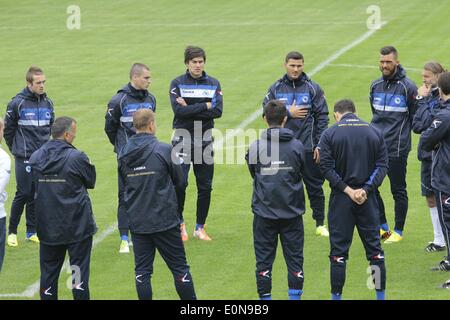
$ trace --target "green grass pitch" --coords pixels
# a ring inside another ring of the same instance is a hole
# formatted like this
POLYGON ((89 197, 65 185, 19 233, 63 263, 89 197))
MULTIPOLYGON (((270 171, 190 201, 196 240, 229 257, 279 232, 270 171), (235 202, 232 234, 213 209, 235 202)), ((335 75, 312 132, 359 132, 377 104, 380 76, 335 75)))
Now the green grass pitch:
MULTIPOLYGON (((75 146, 86 152, 97 168, 97 186, 90 194, 100 235, 116 222, 117 184, 115 156, 103 130, 106 104, 119 88, 128 81, 128 72, 132 62, 142 62, 151 66, 153 81, 150 90, 157 98, 158 139, 166 142, 170 139, 173 114, 169 103, 168 92, 170 80, 184 72, 183 51, 188 43, 203 47, 207 54, 206 71, 221 81, 224 97, 224 116, 216 122, 216 128, 224 132, 237 126, 258 108, 269 86, 284 73, 283 60, 287 51, 298 50, 304 54, 306 73, 366 33, 367 8, 374 4, 380 7, 382 20, 388 22, 384 27, 328 64, 312 77, 323 87, 330 109, 338 99, 349 97, 356 102, 358 113, 365 120, 371 119, 368 97, 369 83, 378 76, 378 49, 385 45, 395 45, 399 51, 400 60, 415 83, 420 83, 422 65, 431 58, 450 68, 447 44, 450 8, 445 1, 355 1, 237 1, 161 1, 60 1, 2 0, 0 14, 0 104, 3 116, 10 98, 25 86, 24 75, 30 64, 43 67, 47 77, 47 92, 54 101, 57 116, 67 115, 78 119, 78 133, 75 146), (67 6, 77 4, 81 10, 81 30, 66 29, 67 6)), ((199 299, 256 299, 255 264, 252 239, 251 180, 245 165, 216 165, 208 230, 214 241, 205 244, 191 238, 186 244, 187 255, 199 299)), ((398 244, 384 246, 387 270, 387 299, 449 299, 450 292, 436 288, 449 275, 428 270, 442 258, 441 253, 427 254, 423 248, 432 238, 432 228, 428 209, 420 192, 420 167, 417 157, 417 136, 414 135, 408 166, 409 209, 404 240, 398 244)), ((133 254, 118 255, 119 235, 116 230, 101 241, 91 253, 91 299, 136 299, 133 254)), ((305 229, 304 270, 305 274, 304 299, 329 299, 329 241, 314 235, 315 227, 309 207, 304 217, 305 229)), ((25 242, 24 214, 19 229, 19 248, 7 248, 3 269, 0 275, 0 294, 20 294, 39 279, 38 246, 25 242)), ((348 265, 344 299, 374 299, 375 293, 367 288, 367 263, 360 240, 355 236, 348 265)), ((161 258, 156 256, 153 280, 154 299, 177 299, 172 277, 161 258)), ((279 248, 273 272, 273 299, 287 299, 286 268, 279 248)), ((190 236, 195 222, 195 181, 191 175, 186 204, 185 217, 190 236)), ((389 224, 393 224, 393 201, 389 191, 389 181, 385 180, 382 190, 386 204, 389 224)), ((60 279, 60 299, 71 299, 71 291, 64 286, 69 275, 63 269, 60 279)), ((13 176, 8 190, 7 214, 16 189, 15 181, 13 176)), ((263 122, 259 117, 246 128, 264 128, 263 122)), ((39 299, 37 293, 32 297, 4 297, 0 299, 39 299)), ((327 202, 330 188, 326 185, 327 202)))

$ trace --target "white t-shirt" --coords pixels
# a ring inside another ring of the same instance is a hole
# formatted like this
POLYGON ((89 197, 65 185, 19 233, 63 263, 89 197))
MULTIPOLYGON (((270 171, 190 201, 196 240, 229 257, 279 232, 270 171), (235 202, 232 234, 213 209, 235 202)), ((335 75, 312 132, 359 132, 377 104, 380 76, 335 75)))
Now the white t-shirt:
POLYGON ((9 156, 0 146, 0 218, 2 218, 6 217, 6 212, 4 207, 5 201, 6 203, 7 197, 6 188, 10 178, 11 168, 11 160, 9 156))

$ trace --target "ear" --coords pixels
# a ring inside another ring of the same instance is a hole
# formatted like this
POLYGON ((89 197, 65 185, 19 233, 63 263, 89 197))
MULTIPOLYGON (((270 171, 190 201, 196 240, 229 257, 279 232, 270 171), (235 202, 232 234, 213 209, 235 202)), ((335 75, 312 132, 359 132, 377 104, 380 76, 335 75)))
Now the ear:
POLYGON ((337 123, 340 119, 340 114, 338 112, 334 112, 334 114, 333 112, 334 118, 336 121, 337 123))
POLYGON ((156 130, 156 126, 155 121, 153 121, 149 123, 149 129, 152 134, 155 134, 156 130))

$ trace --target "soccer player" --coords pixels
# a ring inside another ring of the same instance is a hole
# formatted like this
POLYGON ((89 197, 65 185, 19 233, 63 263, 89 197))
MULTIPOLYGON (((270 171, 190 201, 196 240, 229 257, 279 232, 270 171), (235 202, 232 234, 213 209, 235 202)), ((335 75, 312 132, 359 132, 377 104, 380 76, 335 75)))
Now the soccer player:
POLYGON ((251 145, 246 155, 246 159, 253 181, 253 191, 252 210, 254 215, 253 226, 253 235, 256 260, 256 277, 257 291, 261 300, 271 300, 272 278, 272 268, 275 258, 279 237, 288 271, 288 295, 290 300, 300 300, 303 293, 304 274, 303 269, 303 256, 304 232, 302 215, 305 210, 304 193, 302 179, 305 168, 305 151, 301 142, 294 138, 294 134, 290 129, 284 128, 287 118, 287 111, 283 102, 271 99, 264 107, 264 118, 269 128, 259 139, 251 145))
MULTIPOLYGON (((156 112, 156 98, 147 90, 151 82, 151 73, 149 67, 141 63, 133 63, 129 74, 130 82, 121 89, 112 98, 108 104, 107 111, 105 117, 105 132, 114 148, 114 153, 119 154, 120 150, 127 142, 129 138, 135 134, 135 129, 133 126, 133 116, 136 111, 140 109, 150 109, 156 112)), ((130 244, 128 236, 129 230, 124 201, 124 188, 119 178, 118 187, 118 208, 117 212, 118 222, 118 227, 121 239, 119 250, 120 253, 129 253, 129 246, 130 244)))
POLYGON ((384 300, 385 295, 386 273, 384 258, 384 253, 381 247, 379 229, 379 216, 377 202, 374 192, 381 184, 388 170, 388 157, 384 140, 381 133, 372 126, 357 117, 355 107, 351 100, 341 100, 334 105, 334 116, 337 122, 323 133, 319 145, 321 161, 320 167, 325 177, 330 183, 331 193, 329 203, 328 219, 330 234, 331 292, 333 300, 341 300, 346 276, 346 263, 352 241, 354 229, 356 227, 365 249, 367 259, 371 265, 373 278, 375 285, 377 299, 384 300))
POLYGON ((54 119, 54 110, 53 103, 45 92, 46 76, 41 68, 33 66, 26 72, 26 78, 27 86, 11 100, 7 107, 5 122, 4 138, 11 152, 15 158, 16 193, 11 206, 11 213, 9 223, 8 245, 14 247, 18 246, 17 234, 17 230, 23 210, 26 204, 26 240, 39 243, 38 237, 36 234, 36 226, 34 210, 34 193, 33 189, 31 168, 29 164, 29 159, 32 153, 42 146, 50 137, 50 129, 54 119))
POLYGON ((72 292, 74 300, 90 300, 89 288, 90 260, 93 236, 97 229, 93 215, 91 203, 87 189, 94 189, 96 178, 95 167, 91 164, 87 156, 72 145, 77 133, 77 125, 74 119, 67 117, 58 117, 52 126, 52 139, 32 154, 30 160, 36 192, 35 201, 37 233, 40 239, 40 268, 41 272, 40 285, 40 295, 42 300, 58 300, 58 280, 67 250, 72 270, 72 292))
POLYGON ((386 218, 384 202, 378 190, 376 192, 380 215, 380 234, 386 243, 395 243, 403 240, 403 232, 408 209, 408 200, 406 182, 407 159, 411 148, 411 124, 417 107, 417 87, 410 79, 406 77, 406 73, 400 63, 397 50, 391 46, 381 47, 380 54, 379 67, 383 77, 372 82, 370 89, 370 102, 373 115, 371 124, 382 133, 387 146, 389 161, 388 175, 390 182, 391 191, 395 204, 395 223, 394 232, 390 231, 386 218))
POLYGON ((436 193, 437 206, 441 225, 447 247, 447 257, 439 263, 439 264, 434 270, 450 271, 450 248, 449 244, 450 226, 450 72, 443 72, 438 79, 438 85, 440 93, 441 102, 430 126, 427 130, 422 133, 420 140, 420 144, 425 151, 433 151, 433 158, 431 184, 436 193))
POLYGON ((151 279, 153 272, 153 264, 156 248, 173 274, 176 289, 180 298, 186 300, 195 300, 196 298, 192 277, 187 264, 185 252, 180 230, 180 218, 178 214, 177 195, 175 189, 183 188, 184 180, 181 164, 181 159, 172 152, 172 146, 160 142, 155 138, 156 127, 155 114, 150 110, 139 110, 133 114, 133 123, 136 133, 121 150, 119 156, 119 177, 125 187, 126 197, 126 207, 133 244, 133 248, 135 259, 135 282, 139 300, 152 299, 151 279))
MULTIPOLYGON (((423 84, 418 90, 418 95, 416 99, 418 100, 418 108, 413 120, 412 129, 414 132, 419 134, 428 129, 432 122, 435 114, 439 109, 439 103, 440 97, 437 82, 439 77, 445 70, 438 62, 430 61, 425 64, 422 73, 423 84)), ((434 233, 434 240, 428 244, 425 249, 428 252, 445 251, 445 241, 439 219, 435 193, 431 184, 432 153, 422 149, 419 143, 418 150, 418 158, 421 162, 421 186, 422 196, 426 197, 428 207, 430 212, 434 233)))
MULTIPOLYGON (((9 156, 0 146, 0 273, 2 268, 4 257, 5 252, 6 230, 6 212, 4 207, 7 197, 6 188, 10 178, 11 168, 11 160, 9 156)), ((4 126, 4 121, 0 117, 0 144, 3 138, 4 126)))
POLYGON ((304 58, 302 54, 293 50, 286 55, 284 64, 286 71, 285 75, 270 87, 263 102, 263 106, 270 100, 275 99, 283 102, 287 110, 288 119, 285 127, 291 129, 294 133, 295 138, 300 140, 303 144, 305 148, 305 171, 303 177, 314 218, 316 222, 316 235, 328 237, 329 233, 324 223, 325 216, 324 212, 325 204, 325 199, 323 189, 324 179, 320 171, 318 164, 320 160, 317 148, 317 144, 322 133, 328 126, 328 108, 323 91, 319 85, 311 80, 303 71, 304 67, 304 58))
MULTIPOLYGON (((172 143, 177 153, 183 157, 185 161, 182 165, 186 187, 187 187, 190 167, 192 161, 197 188, 196 226, 193 236, 204 241, 212 240, 205 230, 205 225, 209 210, 211 199, 212 184, 214 171, 213 154, 213 139, 211 131, 214 127, 214 119, 222 117, 223 103, 221 87, 218 80, 210 76, 204 71, 206 60, 206 52, 200 47, 188 46, 184 53, 184 62, 187 68, 186 73, 174 79, 170 84, 169 95, 174 115, 173 124, 174 134, 172 143)), ((188 241, 188 236, 183 216, 186 188, 184 188, 178 196, 179 204, 179 213, 182 220, 181 229, 183 241, 188 241)))

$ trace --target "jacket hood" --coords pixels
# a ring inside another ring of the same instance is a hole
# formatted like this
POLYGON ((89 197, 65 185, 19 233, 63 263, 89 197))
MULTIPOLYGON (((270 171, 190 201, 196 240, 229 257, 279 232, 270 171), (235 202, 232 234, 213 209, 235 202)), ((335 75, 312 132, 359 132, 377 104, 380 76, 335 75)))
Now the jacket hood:
POLYGON ((293 80, 289 78, 287 74, 286 74, 278 81, 283 82, 291 86, 293 86, 294 83, 296 87, 297 86, 298 86, 305 82, 310 81, 310 79, 307 74, 303 72, 297 79, 293 80))
POLYGON ((446 108, 450 108, 450 99, 449 99, 445 101, 441 100, 440 103, 440 108, 444 109, 446 108))
MULTIPOLYGON (((29 90, 28 86, 27 88, 26 86, 22 91, 17 94, 16 97, 28 100, 37 101, 38 99, 38 95, 29 90)), ((40 98, 46 98, 46 93, 42 93, 44 94, 40 95, 40 98)))
POLYGON ((128 143, 123 147, 119 155, 119 159, 127 157, 128 166, 133 167, 139 166, 141 163, 146 161, 154 151, 155 148, 158 143, 158 141, 154 135, 149 133, 137 133, 129 139, 128 143))
POLYGON ((404 68, 403 68, 401 64, 399 64, 396 71, 392 77, 384 77, 383 75, 383 79, 386 80, 398 81, 404 79, 406 76, 406 72, 404 68))
POLYGON ((66 163, 70 153, 66 152, 68 148, 69 149, 75 149, 75 147, 68 143, 62 140, 57 139, 53 139, 44 144, 37 152, 39 152, 40 157, 31 157, 30 162, 34 168, 40 171, 44 174, 49 174, 56 173, 60 172, 62 168, 66 163))
POLYGON ((118 93, 125 93, 130 96, 134 98, 139 100, 143 100, 148 97, 149 93, 148 90, 139 90, 134 88, 131 84, 132 83, 129 83, 126 85, 117 92, 118 93))
POLYGON ((279 139, 280 143, 282 141, 289 141, 293 139, 294 137, 294 133, 292 130, 285 128, 268 128, 262 135, 262 139, 268 140, 279 139))

